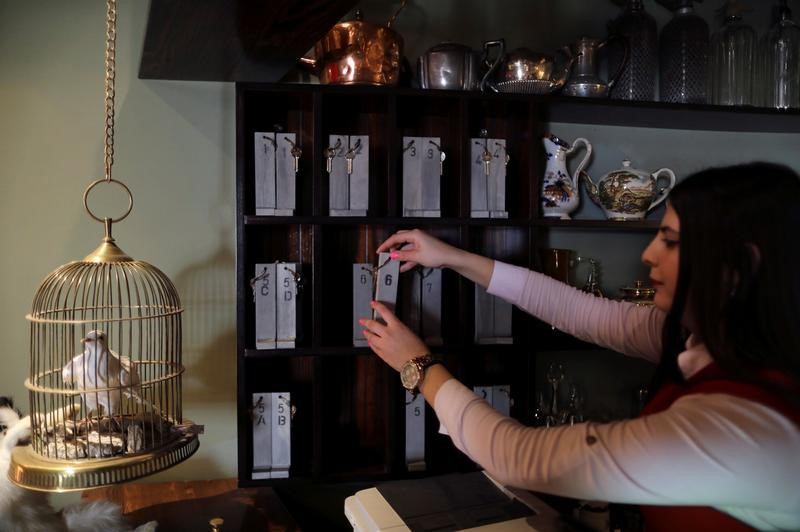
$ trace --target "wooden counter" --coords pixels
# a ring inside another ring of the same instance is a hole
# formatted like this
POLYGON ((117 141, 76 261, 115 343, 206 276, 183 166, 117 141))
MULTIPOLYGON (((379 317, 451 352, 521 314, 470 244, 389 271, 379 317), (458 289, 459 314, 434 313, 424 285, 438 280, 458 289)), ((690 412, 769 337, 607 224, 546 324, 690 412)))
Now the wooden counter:
POLYGON ((119 504, 131 525, 137 526, 153 520, 158 522, 158 531, 180 532, 187 531, 197 532, 212 530, 208 522, 215 517, 224 518, 223 532, 250 531, 294 531, 300 529, 271 487, 238 489, 236 479, 221 479, 217 480, 155 483, 130 483, 87 491, 81 496, 84 502, 108 500, 119 504))

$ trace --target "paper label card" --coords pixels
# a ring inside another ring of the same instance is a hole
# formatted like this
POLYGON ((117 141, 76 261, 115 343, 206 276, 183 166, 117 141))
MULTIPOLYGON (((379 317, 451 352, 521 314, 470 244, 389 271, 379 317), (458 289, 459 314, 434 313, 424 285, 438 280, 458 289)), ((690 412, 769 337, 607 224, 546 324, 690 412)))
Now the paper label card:
POLYGON ((253 451, 253 462, 252 479, 287 478, 291 464, 291 395, 287 392, 274 392, 270 393, 252 393, 253 451))
POLYGON ((275 164, 276 148, 275 133, 269 132, 254 132, 255 145, 254 149, 255 159, 255 201, 256 215, 274 215, 276 206, 276 169, 275 164))
POLYGON ((436 217, 441 216, 441 177, 445 157, 441 147, 441 141, 439 137, 416 137, 404 136, 402 141, 403 145, 403 216, 436 217))
POLYGON ((425 399, 420 393, 414 399, 410 392, 405 391, 405 454, 407 467, 409 471, 418 471, 425 470, 425 399))
POLYGON ((256 330, 256 349, 275 349, 277 340, 277 305, 276 294, 277 290, 276 269, 276 263, 260 263, 255 265, 255 276, 253 282, 253 286, 255 302, 256 330))

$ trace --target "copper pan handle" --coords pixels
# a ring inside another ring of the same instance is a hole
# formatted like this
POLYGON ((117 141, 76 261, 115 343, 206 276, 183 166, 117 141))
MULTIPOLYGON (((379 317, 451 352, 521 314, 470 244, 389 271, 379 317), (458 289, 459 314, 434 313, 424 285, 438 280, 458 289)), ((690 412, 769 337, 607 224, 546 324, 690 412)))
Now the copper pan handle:
POLYGON ((392 16, 389 20, 386 25, 386 27, 391 28, 393 23, 395 22, 395 20, 399 14, 405 7, 408 1, 409 0, 402 0, 402 1, 399 7, 392 16))
POLYGON ((302 57, 298 59, 298 65, 304 69, 312 73, 316 74, 318 63, 316 59, 306 57, 302 57))

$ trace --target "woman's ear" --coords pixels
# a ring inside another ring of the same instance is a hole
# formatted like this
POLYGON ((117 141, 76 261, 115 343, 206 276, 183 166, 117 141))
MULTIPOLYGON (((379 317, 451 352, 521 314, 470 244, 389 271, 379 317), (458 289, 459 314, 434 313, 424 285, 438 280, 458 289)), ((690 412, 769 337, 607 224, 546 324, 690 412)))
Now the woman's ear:
POLYGON ((744 255, 740 269, 734 269, 731 273, 731 277, 729 281, 729 297, 734 299, 742 285, 748 286, 750 281, 759 270, 761 262, 761 252, 757 245, 751 242, 744 244, 744 255))

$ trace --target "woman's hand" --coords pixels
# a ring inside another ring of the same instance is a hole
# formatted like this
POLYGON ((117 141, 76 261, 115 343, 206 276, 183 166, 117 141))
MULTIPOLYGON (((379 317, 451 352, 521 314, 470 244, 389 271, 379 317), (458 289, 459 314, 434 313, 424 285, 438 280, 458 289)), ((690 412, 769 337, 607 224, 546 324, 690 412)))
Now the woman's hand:
POLYGON ((402 261, 400 272, 405 272, 418 265, 434 268, 449 268, 483 287, 487 287, 491 279, 495 261, 486 257, 471 253, 446 243, 418 229, 411 230, 401 230, 389 237, 378 247, 377 252, 391 250, 391 259, 402 261))
POLYGON ((427 347, 422 340, 403 323, 382 303, 374 301, 370 304, 386 324, 376 320, 366 319, 360 319, 359 323, 364 327, 363 333, 371 349, 395 370, 399 371, 405 362, 411 359, 425 354, 429 352, 427 347))
POLYGON ((402 261, 400 271, 405 272, 419 265, 433 268, 452 267, 455 258, 461 250, 442 241, 425 232, 418 229, 411 230, 401 230, 392 235, 377 248, 377 252, 390 251, 392 260, 402 261))

